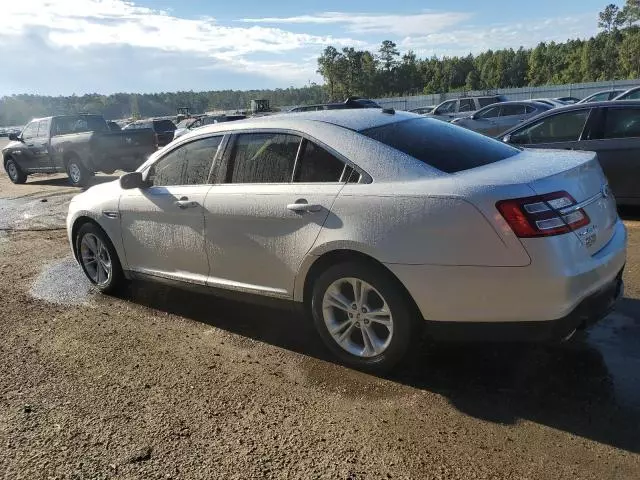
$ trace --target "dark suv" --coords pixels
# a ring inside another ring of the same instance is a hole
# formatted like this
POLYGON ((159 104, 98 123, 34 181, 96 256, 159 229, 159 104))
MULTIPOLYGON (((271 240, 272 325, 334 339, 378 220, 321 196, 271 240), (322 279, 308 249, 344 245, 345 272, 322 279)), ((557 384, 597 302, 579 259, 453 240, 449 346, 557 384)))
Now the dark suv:
POLYGON ((177 127, 171 120, 165 119, 155 119, 153 120, 144 120, 131 123, 124 127, 124 130, 137 129, 151 129, 154 131, 156 140, 158 147, 162 147, 171 142, 174 138, 174 133, 177 127))

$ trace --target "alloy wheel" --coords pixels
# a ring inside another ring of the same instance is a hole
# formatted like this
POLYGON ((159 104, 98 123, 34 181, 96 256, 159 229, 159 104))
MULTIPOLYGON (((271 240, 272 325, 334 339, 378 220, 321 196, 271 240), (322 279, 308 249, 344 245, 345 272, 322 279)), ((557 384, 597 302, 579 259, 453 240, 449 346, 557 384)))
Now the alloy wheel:
POLYGON ((106 285, 112 277, 112 261, 108 250, 102 239, 91 233, 87 233, 82 238, 80 246, 80 252, 81 260, 87 274, 94 284, 101 286, 106 285))
POLYGON ((372 285, 358 278, 342 278, 333 282, 327 289, 323 297, 322 308, 324 321, 329 333, 338 345, 352 355, 363 358, 375 357, 383 353, 390 345, 393 335, 393 317, 386 300, 372 285))

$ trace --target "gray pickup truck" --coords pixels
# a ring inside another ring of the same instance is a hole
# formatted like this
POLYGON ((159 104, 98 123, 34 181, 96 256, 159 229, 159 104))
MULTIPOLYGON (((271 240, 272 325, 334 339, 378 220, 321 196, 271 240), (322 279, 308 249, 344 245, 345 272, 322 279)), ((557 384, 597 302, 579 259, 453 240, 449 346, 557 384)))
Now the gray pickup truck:
POLYGON ((111 131, 103 117, 99 115, 78 114, 34 119, 26 125, 20 134, 12 134, 8 137, 11 141, 2 151, 4 168, 12 182, 18 184, 26 182, 28 174, 67 172, 71 185, 84 186, 95 172, 111 173, 116 170, 133 171, 147 159, 157 148, 153 131, 146 129, 123 131, 111 131))

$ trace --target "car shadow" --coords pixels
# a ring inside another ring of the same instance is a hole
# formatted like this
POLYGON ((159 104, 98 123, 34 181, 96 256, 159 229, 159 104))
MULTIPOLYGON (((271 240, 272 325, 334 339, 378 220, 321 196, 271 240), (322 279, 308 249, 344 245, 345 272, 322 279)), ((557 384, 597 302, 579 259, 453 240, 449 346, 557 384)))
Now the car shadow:
POLYGON ((640 220, 640 207, 636 206, 618 206, 618 212, 620 216, 623 220, 633 220, 637 221, 640 220))
MULTIPOLYGON (((579 338, 560 345, 462 344, 432 344, 425 338, 418 352, 385 379, 418 389, 431 391, 444 396, 461 412, 482 420, 504 424, 513 424, 523 419, 558 429, 635 453, 640 453, 640 358, 640 300, 623 299, 618 320, 612 315, 579 338)), ((124 299, 155 309, 184 317, 222 329, 229 332, 332 363, 334 360, 319 340, 310 321, 289 310, 250 305, 203 294, 145 282, 135 282, 122 294, 124 299)), ((327 381, 340 381, 341 375, 326 375, 327 381)))

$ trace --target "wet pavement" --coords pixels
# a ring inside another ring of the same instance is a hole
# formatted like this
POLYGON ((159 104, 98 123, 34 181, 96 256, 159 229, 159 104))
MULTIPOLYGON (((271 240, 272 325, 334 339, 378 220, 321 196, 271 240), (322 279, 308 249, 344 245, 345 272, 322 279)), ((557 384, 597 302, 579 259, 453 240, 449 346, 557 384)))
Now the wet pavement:
POLYGON ((85 277, 81 269, 75 260, 70 256, 45 266, 35 281, 29 292, 34 298, 46 301, 60 305, 75 305, 86 304, 89 300, 94 292, 85 277))

